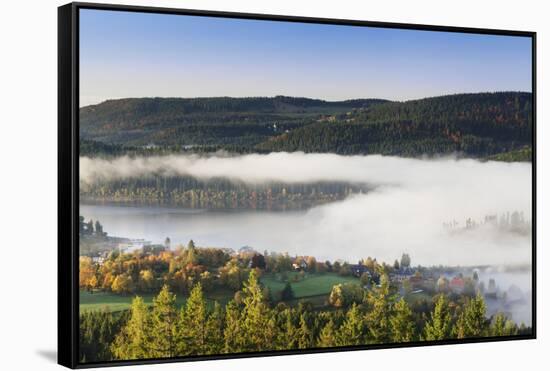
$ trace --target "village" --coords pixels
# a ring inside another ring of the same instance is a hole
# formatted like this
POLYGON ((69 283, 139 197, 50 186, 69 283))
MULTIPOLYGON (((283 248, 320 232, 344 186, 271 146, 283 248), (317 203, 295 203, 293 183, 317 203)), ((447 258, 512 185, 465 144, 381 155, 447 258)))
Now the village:
MULTIPOLYGON (((226 248, 197 248, 192 240, 187 246, 173 246, 168 236, 162 244, 153 244, 149 241, 107 236, 99 222, 86 222, 81 218, 81 236, 84 240, 94 238, 99 247, 82 260, 88 258, 95 274, 95 284, 90 287, 88 278, 81 279, 81 287, 92 292, 100 290, 105 296, 142 292, 145 286, 154 291, 167 282, 186 292, 187 286, 200 281, 206 291, 211 290, 214 296, 221 292, 230 297, 241 290, 243 281, 251 270, 256 270, 260 275, 262 284, 269 290, 269 296, 274 303, 284 301, 297 303, 309 301, 321 309, 331 304, 330 298, 335 290, 356 290, 358 286, 365 292, 380 286, 382 276, 387 277, 390 286, 397 296, 405 298, 410 302, 431 301, 438 293, 457 298, 463 296, 474 297, 478 294, 483 296, 488 306, 489 314, 499 312, 510 313, 514 306, 525 304, 529 296, 516 285, 500 286, 498 281, 487 273, 493 268, 488 266, 470 267, 454 267, 440 266, 426 267, 412 264, 410 256, 405 253, 392 264, 381 263, 370 257, 353 264, 343 261, 318 261, 312 256, 294 256, 266 251, 262 253, 247 245, 237 250, 226 248), (128 272, 112 266, 151 265, 153 269, 136 272, 129 268, 128 272), (150 272, 153 282, 146 285, 142 283, 144 272, 150 272), (113 261, 124 261, 117 265, 113 265, 113 261), (124 281, 126 286, 121 286, 119 281, 124 281), (307 287, 306 293, 301 287, 307 287)), ((96 293, 93 300, 99 300, 103 296, 96 293)))

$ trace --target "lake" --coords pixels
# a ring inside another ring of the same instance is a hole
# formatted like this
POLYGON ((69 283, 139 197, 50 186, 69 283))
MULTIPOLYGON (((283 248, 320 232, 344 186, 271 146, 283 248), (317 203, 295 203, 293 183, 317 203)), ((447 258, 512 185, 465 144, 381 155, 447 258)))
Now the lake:
MULTIPOLYGON (((357 218, 351 218, 350 208, 362 207, 355 196, 350 199, 301 211, 225 210, 190 209, 165 206, 138 206, 115 204, 80 204, 80 212, 86 219, 99 220, 110 236, 144 239, 155 244, 163 244, 166 237, 170 237, 172 248, 178 244, 186 245, 191 238, 199 247, 225 247, 237 250, 244 246, 250 246, 261 252, 265 251, 286 252, 292 255, 312 255, 321 260, 346 260, 353 263, 368 256, 376 257, 379 261, 394 262, 404 250, 411 254, 413 265, 447 264, 454 266, 460 264, 480 265, 489 263, 483 258, 488 254, 466 254, 468 259, 448 258, 456 255, 434 253, 452 249, 450 241, 467 249, 469 245, 463 242, 469 242, 473 248, 479 250, 480 246, 493 249, 485 237, 480 239, 478 235, 465 237, 441 234, 439 238, 449 238, 447 242, 420 248, 412 237, 407 245, 403 244, 404 238, 395 234, 391 236, 386 234, 384 248, 373 246, 365 242, 373 239, 380 227, 372 222, 358 223, 357 218)), ((479 274, 486 287, 490 278, 495 279, 500 291, 509 291, 511 286, 517 286, 525 297, 521 300, 504 306, 500 302, 487 300, 488 312, 505 311, 519 322, 531 323, 531 284, 529 271, 509 272, 495 269, 482 269, 479 274)), ((502 254, 492 253, 491 265, 525 263, 517 260, 508 260, 520 255, 508 256, 504 245, 502 254)), ((529 239, 522 239, 520 245, 512 249, 524 249, 529 239)), ((403 226, 404 234, 409 227, 403 226)), ((413 234, 417 239, 419 234, 413 234)))

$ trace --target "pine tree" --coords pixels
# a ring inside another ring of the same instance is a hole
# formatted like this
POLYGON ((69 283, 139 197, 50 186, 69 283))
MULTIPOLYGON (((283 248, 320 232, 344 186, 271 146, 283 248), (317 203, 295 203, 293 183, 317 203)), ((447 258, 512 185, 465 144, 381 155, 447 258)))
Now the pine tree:
POLYGON ((390 319, 392 315, 392 308, 390 300, 391 299, 389 291, 389 280, 386 274, 383 274, 380 279, 380 287, 369 291, 367 298, 367 303, 369 307, 369 311, 365 317, 368 330, 368 337, 364 340, 377 344, 391 342, 391 326, 390 319))
POLYGON ((308 322, 306 316, 306 311, 300 315, 300 325, 298 331, 298 349, 305 349, 309 348, 313 346, 313 334, 311 330, 308 325, 308 322))
POLYGON ((243 345, 242 340, 240 325, 240 311, 241 309, 234 300, 230 300, 226 306, 224 336, 224 342, 223 353, 235 353, 242 352, 243 345))
POLYGON ((151 341, 150 346, 152 355, 150 357, 160 358, 173 357, 177 355, 177 348, 179 331, 177 310, 175 303, 175 295, 171 293, 168 286, 164 285, 160 292, 153 300, 153 308, 151 314, 151 341))
POLYGON ((147 307, 141 297, 137 296, 133 300, 130 309, 130 317, 128 321, 116 337, 111 347, 111 351, 115 359, 124 360, 128 360, 146 358, 151 356, 149 347, 150 341, 149 337, 150 325, 150 319, 147 307))
POLYGON ((197 283, 193 288, 187 301, 185 308, 181 307, 179 324, 180 333, 178 345, 178 354, 183 355, 196 355, 205 353, 206 335, 206 302, 203 295, 201 283, 197 283))
POLYGON ((404 298, 401 298, 394 306, 393 310, 393 314, 390 320, 392 332, 392 341, 397 343, 402 342, 409 342, 414 340, 415 334, 415 325, 412 312, 404 298))
POLYGON ((222 353, 224 346, 224 314, 222 308, 217 301, 214 303, 214 307, 207 320, 206 325, 206 339, 207 339, 205 351, 206 354, 218 354, 222 353))
POLYGON ((364 339, 365 333, 365 321, 360 311, 358 306, 354 303, 346 313, 344 322, 343 323, 338 330, 336 334, 336 342, 338 346, 360 345, 365 343, 364 339))
POLYGON ((445 295, 441 294, 438 299, 428 321, 425 326, 424 333, 425 340, 431 341, 434 340, 443 340, 451 337, 452 327, 452 317, 450 311, 448 298, 445 295))
POLYGON ((337 345, 336 340, 336 331, 335 324, 331 318, 328 323, 321 330, 317 344, 318 347, 333 347, 337 345))
POLYGON ((258 351, 273 349, 273 339, 272 335, 274 332, 272 328, 273 323, 270 319, 271 314, 269 309, 264 300, 262 289, 259 284, 256 275, 256 271, 252 270, 249 275, 249 279, 243 290, 244 297, 243 301, 244 307, 241 313, 240 325, 243 339, 243 351, 258 351))
POLYGON ((490 327, 490 332, 491 336, 508 336, 517 334, 517 327, 513 321, 507 319, 505 315, 499 312, 494 316, 493 321, 490 327))
POLYGON ((294 298, 294 294, 291 286, 289 282, 287 282, 281 292, 281 300, 284 301, 288 301, 293 299, 294 298))
POLYGON ((484 300, 479 293, 477 296, 469 300, 462 312, 460 314, 454 329, 455 334, 458 338, 479 337, 486 336, 488 328, 487 321, 485 317, 486 311, 486 306, 484 300))
POLYGON ((295 324, 295 311, 290 308, 285 308, 280 314, 281 322, 278 328, 276 336, 276 348, 280 350, 296 349, 298 346, 298 330, 295 324))
POLYGON ((189 264, 194 265, 198 263, 196 248, 195 244, 193 240, 190 240, 187 248, 186 263, 189 264))

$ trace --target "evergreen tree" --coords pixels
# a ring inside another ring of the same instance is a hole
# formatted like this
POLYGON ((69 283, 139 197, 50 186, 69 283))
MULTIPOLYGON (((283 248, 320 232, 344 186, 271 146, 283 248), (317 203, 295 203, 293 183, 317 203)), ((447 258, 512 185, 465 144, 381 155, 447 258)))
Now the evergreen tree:
POLYGON ((399 270, 400 266, 399 262, 396 258, 393 264, 394 271, 395 270, 399 270))
POLYGON ((270 319, 271 314, 269 309, 264 300, 262 289, 259 284, 256 275, 256 270, 251 270, 248 281, 243 289, 244 297, 243 301, 244 307, 242 311, 240 320, 242 337, 243 337, 243 351, 258 351, 272 349, 273 341, 272 335, 274 332, 272 328, 273 323, 270 319))
POLYGON ((298 348, 303 349, 311 348, 313 345, 313 334, 311 330, 308 325, 308 322, 306 316, 306 311, 300 315, 300 323, 298 331, 298 348))
POLYGON ((365 336, 365 321, 360 311, 358 306, 354 303, 345 315, 345 320, 336 333, 336 344, 339 346, 360 345, 365 343, 364 334, 365 336))
POLYGON ((336 331, 335 324, 331 318, 328 323, 321 330, 317 344, 318 347, 333 347, 337 345, 336 338, 336 331))
POLYGON ((289 282, 286 282, 286 283, 281 293, 281 300, 284 301, 288 301, 293 299, 294 298, 294 294, 291 286, 289 282))
POLYGON ((485 336, 487 334, 488 326, 487 319, 485 318, 486 310, 486 306, 484 300, 479 293, 477 296, 469 300, 460 314, 456 324, 454 332, 458 338, 479 337, 485 336))
POLYGON ((517 327, 513 321, 507 319, 505 315, 499 312, 494 316, 493 321, 490 327, 490 336, 508 336, 517 334, 517 327))
POLYGON ((391 299, 389 289, 389 281, 388 276, 385 274, 380 277, 380 286, 370 291, 367 296, 367 303, 369 307, 369 311, 365 317, 368 330, 368 337, 365 341, 377 344, 383 343, 387 343, 391 341, 391 325, 390 320, 392 313, 391 299))
POLYGON ((224 336, 224 344, 223 353, 233 353, 242 352, 243 346, 242 341, 240 321, 240 311, 241 309, 234 300, 230 300, 226 306, 224 336))
POLYGON ((404 342, 409 342, 414 340, 415 334, 415 325, 412 312, 404 298, 401 298, 394 306, 393 310, 393 314, 390 320, 392 332, 392 341, 397 343, 404 342))
POLYGON ((182 307, 180 314, 180 333, 178 347, 178 354, 183 355, 196 355, 205 353, 206 337, 206 302, 203 295, 201 283, 197 283, 193 288, 187 301, 185 308, 182 307))
POLYGON ((109 360, 114 359, 111 350, 111 345, 121 329, 121 325, 127 322, 126 315, 115 316, 108 310, 100 311, 88 311, 80 313, 79 350, 79 360, 89 362, 109 360))
POLYGON ((279 329, 277 333, 276 341, 277 349, 281 350, 292 349, 296 349, 298 346, 298 330, 295 324, 295 311, 291 308, 286 308, 280 313, 279 317, 281 318, 280 322, 279 329))
POLYGON ((205 354, 221 354, 223 350, 224 346, 224 313, 222 308, 217 301, 214 303, 214 307, 208 318, 206 324, 206 335, 205 354))
POLYGON ((198 263, 198 259, 195 244, 193 240, 190 240, 187 248, 186 263, 189 264, 194 265, 198 263))
POLYGON ((150 357, 161 358, 166 358, 173 357, 177 355, 179 340, 178 316, 175 301, 175 295, 171 293, 168 286, 164 285, 160 292, 153 300, 153 308, 151 314, 151 338, 150 347, 151 353, 150 357))
POLYGON ((445 295, 441 294, 438 299, 427 323, 424 328, 424 334, 425 340, 431 341, 434 340, 443 340, 451 337, 452 329, 452 317, 450 311, 448 298, 445 295))
POLYGON ((111 351, 115 359, 124 360, 140 359, 144 358, 151 357, 150 347, 150 319, 148 310, 142 298, 137 295, 133 300, 130 309, 130 317, 127 323, 116 337, 111 347, 111 351))
POLYGON ((406 268, 410 267, 411 261, 410 255, 403 253, 401 259, 400 265, 402 268, 406 268))

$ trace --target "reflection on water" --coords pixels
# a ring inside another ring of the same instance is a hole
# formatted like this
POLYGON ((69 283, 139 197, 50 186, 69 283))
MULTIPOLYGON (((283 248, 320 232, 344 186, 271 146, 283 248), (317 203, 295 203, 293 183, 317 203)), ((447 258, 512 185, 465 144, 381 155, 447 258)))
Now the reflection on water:
POLYGON ((180 244, 186 244, 191 238, 200 246, 238 248, 252 244, 252 241, 258 241, 262 234, 257 232, 268 226, 273 226, 273 235, 265 239, 266 244, 258 248, 274 251, 282 251, 278 247, 283 245, 283 240, 278 239, 277 229, 283 226, 297 223, 305 211, 280 212, 245 210, 223 210, 189 209, 172 207, 101 205, 91 205, 81 204, 79 213, 87 219, 100 220, 109 235, 122 237, 141 238, 158 244, 163 243, 166 237, 170 237, 173 246, 180 244))

